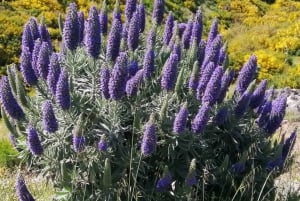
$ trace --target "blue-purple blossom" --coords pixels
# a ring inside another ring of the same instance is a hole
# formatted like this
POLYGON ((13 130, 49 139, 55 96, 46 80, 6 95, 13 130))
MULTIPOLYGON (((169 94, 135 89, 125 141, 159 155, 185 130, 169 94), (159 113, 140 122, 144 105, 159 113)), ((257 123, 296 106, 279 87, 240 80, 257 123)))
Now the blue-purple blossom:
POLYGON ((206 42, 203 40, 201 40, 198 46, 197 53, 197 59, 199 63, 199 66, 202 66, 203 60, 204 62, 205 54, 206 42))
POLYGON ((139 13, 135 11, 130 21, 130 23, 128 33, 128 38, 127 40, 129 49, 132 51, 133 51, 138 48, 139 36, 140 31, 139 24, 139 13))
POLYGON ((267 165, 266 169, 269 171, 271 171, 276 168, 280 168, 283 167, 285 160, 282 156, 278 157, 277 159, 271 160, 267 163, 267 165))
POLYGON ((40 39, 37 39, 34 44, 34 48, 32 54, 32 67, 35 73, 36 77, 39 77, 39 72, 37 66, 37 62, 39 55, 41 44, 42 44, 40 39))
MULTIPOLYGON (((208 62, 212 62, 216 65, 217 65, 219 60, 219 56, 220 50, 222 46, 222 39, 221 35, 217 35, 213 41, 212 42, 211 46, 207 51, 206 49, 205 52, 205 57, 203 63, 204 67, 206 66, 208 62)), ((206 48, 207 49, 207 45, 208 45, 207 43, 206 48)))
POLYGON ((146 48, 147 50, 154 49, 156 41, 156 30, 157 29, 153 28, 149 31, 147 38, 146 44, 146 48))
POLYGON ((164 90, 169 91, 173 90, 174 89, 177 75, 177 68, 179 60, 178 61, 178 56, 175 54, 171 54, 167 61, 166 62, 163 69, 161 80, 161 86, 164 90))
POLYGON ((85 46, 88 54, 95 59, 99 57, 101 46, 101 35, 100 24, 99 19, 98 12, 95 6, 94 6, 90 8, 89 15, 87 21, 85 25, 85 46))
POLYGON ((133 17, 133 14, 136 10, 136 2, 137 4, 136 0, 127 0, 126 3, 125 7, 125 11, 126 21, 129 22, 130 22, 132 17, 133 17))
POLYGON ((39 75, 39 77, 44 78, 42 79, 46 80, 48 75, 48 71, 50 60, 50 50, 47 42, 42 42, 38 56, 38 58, 36 62, 36 67, 38 71, 39 75))
POLYGON ((178 26, 178 31, 179 37, 183 37, 182 36, 185 30, 187 25, 185 24, 187 23, 179 23, 178 26))
POLYGON ((203 132, 207 124, 209 119, 209 115, 211 108, 209 104, 204 103, 199 109, 197 114, 193 120, 192 123, 192 132, 195 133, 199 134, 199 133, 203 132))
POLYGON ((183 47, 184 49, 188 49, 190 46, 190 40, 192 32, 193 26, 193 21, 191 20, 189 20, 187 24, 184 32, 182 37, 182 41, 183 47))
POLYGON ((111 29, 108 37, 106 55, 106 59, 109 60, 114 61, 117 57, 119 54, 120 44, 121 40, 122 26, 120 19, 114 17, 111 29))
POLYGON ((152 49, 148 49, 146 53, 144 58, 143 65, 144 79, 149 79, 152 75, 154 73, 155 69, 154 61, 155 57, 154 51, 152 49))
POLYGON ((189 111, 188 113, 187 105, 185 103, 180 109, 178 113, 175 118, 174 122, 173 123, 173 132, 177 134, 182 134, 185 130, 187 123, 189 111))
POLYGON ((257 66, 257 59, 255 55, 252 55, 249 59, 248 61, 243 67, 239 73, 237 80, 236 92, 240 95, 244 93, 251 82, 252 82, 256 72, 257 66))
POLYGON ((84 150, 85 146, 85 137, 83 136, 74 135, 73 138, 73 148, 75 152, 80 152, 84 150))
POLYGON ((108 147, 108 142, 105 136, 106 135, 103 135, 98 143, 98 149, 99 151, 103 151, 103 152, 107 151, 108 147))
POLYGON ((189 80, 189 89, 194 91, 195 89, 196 91, 199 81, 199 63, 200 62, 196 61, 193 66, 193 67, 189 80))
POLYGON ((231 171, 235 174, 240 174, 244 172, 246 168, 245 163, 246 162, 240 162, 233 164, 231 167, 231 171))
POLYGON ((281 96, 272 101, 272 108, 269 117, 269 119, 264 127, 265 132, 266 130, 267 136, 269 136, 275 132, 280 126, 283 119, 285 115, 287 98, 286 96, 281 96))
POLYGON ((226 121, 228 117, 228 108, 224 106, 225 107, 220 108, 217 113, 214 119, 214 121, 218 126, 223 125, 226 121))
POLYGON ((31 53, 33 50, 34 46, 34 42, 31 31, 30 26, 30 24, 28 23, 26 23, 23 30, 22 39, 22 51, 25 51, 25 49, 31 53))
POLYGON ((49 67, 49 72, 47 78, 47 84, 49 89, 53 96, 55 96, 56 92, 56 87, 59 77, 61 70, 58 54, 56 53, 54 53, 51 55, 49 67))
POLYGON ((19 120, 21 120, 25 115, 22 109, 13 95, 11 87, 8 80, 7 76, 2 76, 0 86, 0 96, 2 105, 7 113, 14 119, 19 120))
POLYGON ((210 62, 204 69, 201 74, 197 88, 196 98, 200 101, 202 97, 204 92, 205 92, 206 87, 215 69, 215 66, 213 62, 210 62))
POLYGON ((31 17, 29 21, 29 24, 30 28, 33 41, 38 40, 36 39, 40 38, 40 35, 38 26, 35 18, 31 17))
POLYGON ((137 11, 139 15, 139 23, 140 33, 143 33, 145 29, 146 19, 145 8, 143 4, 139 4, 137 7, 137 11))
POLYGON ((85 25, 84 13, 83 12, 79 12, 77 14, 78 16, 78 20, 79 34, 78 44, 82 43, 84 39, 84 35, 85 25))
POLYGON ((158 181, 156 185, 156 189, 159 191, 162 191, 168 188, 172 182, 172 177, 170 173, 165 174, 162 178, 161 177, 158 181))
POLYGON ((79 29, 79 23, 77 11, 77 5, 74 3, 70 3, 69 8, 67 12, 63 30, 63 39, 66 47, 70 50, 74 50, 77 48, 79 41, 80 34, 79 29))
POLYGON ((68 73, 64 70, 62 70, 59 76, 59 77, 56 88, 56 94, 55 99, 56 97, 56 103, 64 110, 65 110, 69 109, 71 105, 71 101, 69 85, 68 78, 68 73))
POLYGON ((208 102, 207 103, 211 104, 209 105, 214 105, 216 102, 220 92, 221 82, 221 81, 223 74, 223 68, 220 66, 214 70, 214 71, 208 83, 203 96, 202 99, 202 103, 208 102))
POLYGON ((193 24, 192 32, 190 40, 190 41, 191 46, 194 39, 195 39, 198 45, 200 41, 201 41, 203 25, 202 22, 202 15, 200 11, 198 10, 195 16, 195 18, 193 24))
POLYGON ((249 106, 254 109, 255 108, 256 108, 261 105, 264 100, 265 95, 265 91, 267 87, 267 80, 262 80, 261 82, 255 90, 252 95, 251 98, 249 106))
POLYGON ((216 36, 219 34, 218 29, 218 20, 219 19, 215 18, 212 23, 210 29, 208 36, 207 42, 207 46, 206 51, 209 49, 216 36))
POLYGON ((25 183, 24 179, 20 174, 19 172, 16 179, 15 187, 16 191, 16 195, 17 195, 19 201, 35 201, 35 200, 29 191, 25 183))
POLYGON ((115 3, 113 14, 113 20, 119 20, 121 23, 121 18, 120 7, 119 3, 120 4, 119 0, 116 0, 115 3))
POLYGON ((297 132, 296 128, 286 140, 285 140, 282 151, 282 156, 285 160, 286 159, 288 155, 293 148, 295 144, 297 137, 297 132))
POLYGON ((153 118, 151 117, 149 121, 146 123, 145 128, 143 135, 141 146, 141 152, 144 156, 148 156, 152 154, 155 150, 157 140, 156 131, 156 126, 153 118))
POLYGON ((252 93, 248 91, 246 91, 241 95, 243 96, 240 96, 234 108, 234 112, 236 116, 237 117, 239 118, 243 116, 243 114, 247 111, 249 104, 252 93))
POLYGON ((25 82, 29 85, 36 85, 38 80, 32 67, 32 55, 30 52, 28 47, 24 47, 22 51, 21 56, 20 66, 23 77, 25 82))
POLYGON ((267 123, 268 122, 270 113, 272 109, 272 101, 270 100, 266 100, 266 101, 261 107, 259 111, 259 116, 256 122, 257 122, 257 123, 260 128, 264 128, 267 123))
POLYGON ((127 81, 126 86, 126 90, 125 88, 126 93, 128 96, 132 96, 136 95, 139 87, 143 80, 143 69, 140 69, 134 76, 127 81))
POLYGON ((41 40, 42 42, 46 42, 48 46, 50 52, 51 51, 52 53, 52 45, 50 35, 48 30, 46 26, 47 25, 41 24, 39 25, 39 29, 41 40))
POLYGON ((43 124, 43 129, 50 133, 53 133, 57 131, 58 129, 58 122, 55 116, 51 101, 50 100, 46 100, 43 104, 42 108, 43 124))
POLYGON ((111 74, 108 87, 109 89, 110 98, 113 100, 117 100, 121 99, 125 92, 126 83, 128 75, 127 58, 127 57, 126 53, 121 53, 119 57, 117 59, 111 74))
POLYGON ((101 11, 99 15, 100 25, 100 29, 102 34, 107 34, 108 28, 108 17, 106 13, 106 12, 101 11))
POLYGON ((164 12, 165 10, 164 8, 165 0, 155 0, 154 3, 153 11, 152 16, 154 22, 158 25, 160 25, 162 23, 163 19, 164 12))
POLYGON ((176 54, 178 57, 179 62, 181 59, 182 51, 182 47, 180 43, 178 42, 177 42, 173 45, 172 54, 176 54))
POLYGON ((225 43, 220 50, 219 55, 218 61, 218 65, 223 65, 223 64, 226 59, 227 53, 226 55, 227 48, 227 44, 225 43))
POLYGON ((110 98, 108 86, 109 84, 110 74, 110 70, 108 68, 104 67, 102 67, 100 73, 100 88, 101 96, 106 99, 109 99, 110 98))
POLYGON ((174 24, 174 18, 172 12, 170 11, 165 24, 163 37, 163 41, 166 46, 168 46, 170 41, 172 37, 172 35, 174 24))
POLYGON ((128 69, 128 73, 130 77, 134 76, 138 71, 139 69, 138 62, 136 61, 132 61, 129 65, 128 69))
POLYGON ((229 87, 234 77, 234 71, 232 70, 227 69, 225 73, 224 73, 222 77, 220 91, 217 102, 219 103, 223 102, 223 101, 225 97, 229 87))
POLYGON ((33 155, 38 156, 42 154, 43 152, 43 148, 40 141, 38 134, 36 129, 31 126, 28 126, 26 132, 27 130, 27 139, 28 145, 30 150, 33 155))

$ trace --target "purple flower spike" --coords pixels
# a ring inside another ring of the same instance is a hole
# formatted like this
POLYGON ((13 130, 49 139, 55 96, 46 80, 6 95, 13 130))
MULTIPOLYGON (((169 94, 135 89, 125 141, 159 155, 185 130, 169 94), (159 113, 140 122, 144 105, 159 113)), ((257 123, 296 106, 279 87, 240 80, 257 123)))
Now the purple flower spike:
POLYGON ((38 56, 38 58, 36 62, 36 67, 38 71, 39 75, 39 77, 43 78, 45 80, 47 79, 48 71, 50 61, 50 52, 49 47, 47 42, 43 42, 41 45, 40 50, 38 56))
POLYGON ((291 149, 292 151, 295 144, 297 136, 297 134, 296 130, 294 130, 289 137, 290 138, 287 138, 283 146, 282 152, 282 156, 285 160, 288 156, 288 155, 291 151, 291 149))
POLYGON ((193 67, 189 80, 189 89, 194 91, 195 89, 196 91, 199 81, 199 63, 200 62, 196 61, 193 66, 193 67))
POLYGON ((41 40, 42 42, 46 42, 50 51, 52 51, 52 45, 50 35, 48 30, 46 26, 47 25, 41 24, 39 27, 40 37, 41 35, 41 40))
POLYGON ((149 121, 146 123, 141 146, 141 151, 144 156, 148 156, 152 154, 155 150, 157 140, 156 131, 156 126, 154 120, 155 119, 151 116, 149 121))
POLYGON ((188 118, 188 111, 187 106, 185 103, 180 109, 179 113, 177 114, 173 124, 173 132, 177 134, 182 134, 185 130, 188 118))
POLYGON ((228 88, 230 85, 234 77, 234 72, 233 70, 229 70, 227 69, 222 78, 220 92, 217 102, 220 103, 218 104, 222 103, 226 95, 228 88))
POLYGON ((202 103, 209 103, 210 105, 214 105, 216 102, 220 92, 221 82, 221 81, 223 74, 223 68, 220 66, 214 70, 214 72, 211 77, 208 83, 203 96, 202 99, 202 103))
POLYGON ((138 72, 139 68, 137 61, 132 61, 129 66, 128 69, 129 77, 132 77, 133 76, 138 72))
POLYGON ((255 90, 252 95, 251 98, 249 106, 254 109, 255 108, 256 108, 261 105, 264 100, 266 88, 267 88, 267 80, 262 80, 261 82, 255 90))
POLYGON ((259 112, 259 116, 257 120, 257 123, 260 128, 264 128, 264 127, 268 121, 269 120, 269 116, 272 109, 272 102, 271 100, 267 100, 261 107, 259 112))
POLYGON ((146 46, 148 50, 150 49, 154 49, 156 41, 156 31, 153 29, 152 28, 148 34, 147 41, 147 42, 146 46))
POLYGON ((113 100, 117 100, 121 99, 125 92, 126 83, 127 79, 128 72, 127 65, 127 57, 126 53, 121 53, 119 57, 117 59, 111 74, 108 87, 109 89, 110 98, 113 100))
POLYGON ((106 152, 108 148, 108 143, 106 138, 105 135, 103 135, 100 140, 98 144, 98 149, 101 153, 102 150, 102 152, 106 152))
POLYGON ((170 11, 166 21, 163 37, 163 41, 166 46, 168 46, 170 41, 172 37, 172 35, 174 24, 174 18, 172 12, 170 11))
POLYGON ((247 91, 245 91, 239 99, 236 104, 235 109, 234 107, 234 112, 236 116, 237 117, 239 118, 243 116, 243 114, 247 111, 249 104, 252 93, 247 91))
POLYGON ((21 71, 24 78, 24 80, 27 84, 33 86, 31 85, 36 85, 38 80, 32 67, 32 55, 30 52, 28 47, 24 47, 22 51, 20 65, 21 71))
POLYGON ((202 15, 200 11, 198 10, 195 17, 193 24, 192 32, 190 40, 190 44, 191 46, 193 41, 195 38, 198 45, 200 41, 201 41, 203 25, 202 22, 202 15))
POLYGON ((84 17, 84 13, 83 12, 79 12, 77 13, 78 15, 78 19, 79 33, 79 37, 78 44, 79 44, 83 43, 84 37, 85 21, 84 17))
POLYGON ((153 50, 152 49, 148 49, 145 55, 143 63, 144 75, 144 79, 149 79, 151 77, 155 70, 155 64, 154 66, 155 60, 154 62, 155 55, 153 50))
POLYGON ((16 193, 19 200, 20 201, 35 201, 35 200, 29 191, 26 185, 23 177, 18 173, 15 185, 16 193))
POLYGON ((100 88, 101 96, 106 99, 109 99, 110 98, 108 86, 109 84, 110 74, 110 70, 108 68, 104 67, 102 67, 100 73, 100 88))
POLYGON ((29 148, 32 154, 36 156, 40 156, 43 152, 43 148, 40 141, 38 134, 36 129, 30 126, 28 126, 27 129, 27 139, 29 148))
POLYGON ((219 34, 218 29, 218 20, 219 19, 215 18, 212 23, 210 29, 210 31, 208 35, 207 43, 207 47, 206 52, 209 49, 216 36, 219 34))
POLYGON ((140 33, 143 33, 145 29, 146 19, 145 8, 143 4, 139 4, 137 7, 137 11, 139 14, 139 23, 140 33))
POLYGON ((79 29, 79 22, 77 12, 77 5, 74 3, 70 3, 68 11, 66 17, 64 25, 63 34, 63 39, 66 47, 71 51, 76 49, 78 45, 79 41, 80 34, 79 29))
POLYGON ((46 100, 43 104, 42 108, 43 118, 43 127, 47 132, 52 133, 56 132, 58 129, 58 122, 55 116, 53 108, 50 100, 46 100))
POLYGON ((181 38, 185 30, 187 25, 185 24, 187 23, 179 23, 178 25, 178 29, 179 35, 181 38))
POLYGON ((163 73, 162 71, 161 84, 162 88, 167 91, 170 91, 174 89, 176 80, 177 72, 177 68, 179 60, 178 61, 178 56, 175 54, 171 54, 166 63, 164 66, 163 73))
POLYGON ((192 32, 193 26, 193 21, 191 20, 190 19, 186 27, 182 37, 182 41, 184 49, 188 49, 190 46, 190 40, 192 32))
POLYGON ((35 73, 36 77, 39 77, 39 71, 38 73, 37 63, 39 55, 41 44, 41 40, 39 39, 37 39, 34 44, 34 48, 32 54, 32 67, 35 73))
POLYGON ((106 59, 110 61, 114 61, 117 57, 119 55, 119 51, 121 39, 122 28, 122 24, 120 20, 114 17, 111 29, 108 37, 106 55, 106 59))
POLYGON ((29 24, 30 28, 33 41, 38 40, 36 39, 40 38, 40 35, 38 26, 35 18, 31 17, 29 21, 29 24))
POLYGON ((55 96, 56 92, 56 87, 59 77, 61 70, 60 64, 59 61, 58 54, 56 53, 54 53, 51 55, 49 67, 49 72, 47 78, 47 84, 49 89, 53 96, 55 96))
POLYGON ((30 26, 30 24, 28 23, 26 23, 23 30, 22 39, 22 51, 24 51, 26 49, 27 52, 29 49, 30 54, 33 50, 34 46, 34 42, 31 31, 30 26))
POLYGON ((128 34, 128 46, 131 51, 135 51, 133 50, 137 49, 139 40, 139 34, 140 30, 139 25, 139 13, 135 11, 130 21, 129 29, 128 34))
POLYGON ((169 172, 167 173, 163 176, 163 177, 159 179, 156 185, 156 189, 159 191, 161 191, 165 190, 169 187, 172 182, 172 176, 169 172))
POLYGON ((271 171, 276 168, 282 168, 282 167, 284 164, 285 159, 284 158, 280 156, 280 157, 274 160, 269 161, 266 168, 268 171, 271 171))
POLYGON ((130 22, 132 17, 133 17, 133 14, 136 10, 136 0, 127 0, 126 2, 125 11, 126 21, 129 22, 130 22))
POLYGON ((283 119, 285 115, 287 98, 286 96, 281 96, 277 98, 272 102, 272 108, 270 113, 269 120, 264 128, 265 132, 266 130, 267 136, 269 136, 275 132, 280 126, 283 119))
POLYGON ((199 66, 202 66, 203 60, 204 62, 205 54, 206 42, 203 40, 201 40, 198 47, 197 55, 197 59, 199 63, 199 66))
POLYGON ((100 54, 101 42, 101 35, 100 24, 99 19, 98 12, 95 6, 92 6, 90 10, 85 29, 85 44, 88 54, 95 59, 98 58, 99 54, 100 54))
POLYGON ((197 95, 196 93, 197 100, 199 100, 200 101, 202 97, 204 92, 205 92, 206 87, 215 69, 215 66, 213 62, 210 62, 205 68, 201 74, 201 75, 197 88, 197 95))
POLYGON ((224 106, 225 107, 220 108, 216 115, 214 119, 214 123, 215 122, 217 126, 223 125, 226 121, 228 116, 228 108, 224 106))
MULTIPOLYGON (((204 66, 206 66, 208 62, 214 62, 215 65, 217 65, 219 60, 219 56, 220 50, 222 46, 222 39, 221 35, 217 35, 214 40, 211 45, 211 46, 205 53, 205 57, 203 63, 204 66)), ((207 46, 206 47, 207 49, 207 46)))
POLYGON ((198 111, 198 112, 193 121, 192 122, 192 129, 193 133, 197 133, 198 134, 204 131, 205 128, 209 119, 209 115, 211 108, 209 105, 210 104, 203 104, 198 111))
POLYGON ((225 43, 221 49, 220 49, 218 61, 218 65, 223 65, 225 60, 226 60, 227 53, 226 55, 227 48, 227 44, 225 43))
POLYGON ((100 25, 100 29, 102 34, 107 34, 108 26, 108 17, 106 13, 106 12, 101 11, 99 15, 100 25))
POLYGON ((235 174, 240 174, 244 172, 246 168, 245 165, 245 163, 243 162, 239 162, 234 164, 233 164, 231 168, 231 171, 235 174))
POLYGON ((15 98, 12 93, 11 86, 10 86, 8 78, 6 76, 2 76, 0 86, 0 96, 2 105, 7 113, 14 119, 19 120, 21 120, 25 115, 22 109, 15 98))
POLYGON ((126 86, 126 94, 129 96, 135 96, 137 93, 139 87, 143 80, 143 69, 142 69, 138 71, 132 78, 127 81, 126 86))
POLYGON ((243 67, 239 73, 237 80, 236 92, 240 95, 244 93, 249 85, 252 81, 255 75, 257 67, 257 59, 255 55, 252 55, 248 61, 243 67))
POLYGON ((165 9, 164 10, 165 1, 163 0, 155 0, 153 10, 152 17, 154 21, 157 25, 160 25, 162 23, 163 19, 163 17, 165 9))
POLYGON ((65 110, 69 109, 71 105, 71 101, 69 85, 68 78, 68 74, 67 72, 63 70, 60 74, 59 77, 57 84, 56 91, 56 101, 59 106, 64 110, 65 110))
POLYGON ((75 152, 80 152, 84 150, 85 146, 85 138, 84 136, 80 136, 74 135, 73 138, 73 148, 75 152))
POLYGON ((176 54, 178 57, 179 62, 181 59, 182 51, 182 47, 180 43, 178 42, 179 43, 175 43, 173 47, 172 54, 176 54))

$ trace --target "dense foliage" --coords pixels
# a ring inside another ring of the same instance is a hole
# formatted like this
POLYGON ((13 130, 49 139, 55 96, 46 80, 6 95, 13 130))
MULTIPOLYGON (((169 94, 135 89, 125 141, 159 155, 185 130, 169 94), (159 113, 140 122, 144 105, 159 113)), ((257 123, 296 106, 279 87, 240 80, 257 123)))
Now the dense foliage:
MULTIPOLYGON (((19 151, 21 162, 20 167, 26 166, 29 171, 35 170, 52 182, 56 191, 56 200, 203 200, 246 200, 250 199, 259 200, 262 196, 267 200, 275 200, 274 180, 287 168, 289 154, 295 143, 296 130, 285 139, 284 135, 275 133, 284 118, 287 98, 285 93, 275 97, 271 90, 267 90, 267 79, 260 82, 254 82, 258 69, 258 59, 253 53, 238 73, 233 95, 226 94, 234 79, 234 72, 229 65, 226 44, 219 33, 218 19, 213 20, 207 37, 203 36, 203 23, 202 14, 199 9, 186 24, 178 23, 171 12, 165 17, 165 0, 155 0, 152 13, 152 24, 149 32, 144 30, 145 16, 144 4, 139 4, 134 0, 127 0, 124 14, 121 14, 118 0, 112 15, 112 21, 107 32, 105 28, 108 24, 105 6, 99 11, 95 6, 91 7, 85 22, 75 3, 70 3, 64 22, 59 23, 63 34, 60 51, 56 53, 45 25, 37 23, 33 17, 26 23, 23 30, 20 65, 21 74, 16 66, 7 69, 7 75, 1 78, 0 96, 3 119, 12 136, 15 148, 19 151), (24 90, 25 83, 35 89, 35 95, 29 97, 24 90)), ((35 200, 27 188, 23 177, 18 173, 16 183, 16 192, 20 200, 35 200)))

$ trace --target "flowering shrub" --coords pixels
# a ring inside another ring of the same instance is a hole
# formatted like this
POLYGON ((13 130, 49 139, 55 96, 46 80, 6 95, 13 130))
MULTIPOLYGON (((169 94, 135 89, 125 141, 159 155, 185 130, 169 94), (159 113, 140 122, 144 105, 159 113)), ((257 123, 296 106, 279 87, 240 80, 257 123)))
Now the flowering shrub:
MULTIPOLYGON (((125 23, 120 22, 122 15, 117 1, 113 14, 111 27, 106 33, 100 27, 106 27, 106 17, 99 18, 99 14, 106 15, 106 11, 91 7, 86 21, 82 24, 82 18, 75 3, 70 3, 63 28, 62 47, 59 53, 54 52, 45 26, 39 26, 32 18, 25 26, 22 38, 21 77, 16 68, 8 68, 7 75, 1 78, 0 96, 4 121, 15 140, 15 144, 24 165, 39 172, 54 184, 57 193, 56 198, 62 200, 211 200, 216 198, 226 200, 238 197, 242 200, 251 197, 257 198, 263 195, 271 200, 275 197, 274 180, 285 168, 285 163, 294 144, 296 136, 296 130, 284 141, 284 136, 274 134, 281 124, 285 113, 286 101, 285 93, 274 98, 271 90, 267 90, 267 81, 263 80, 255 89, 254 81, 257 71, 257 58, 252 54, 238 75, 236 88, 233 97, 226 97, 226 93, 234 78, 234 72, 229 68, 226 47, 218 30, 218 19, 213 21, 207 40, 202 39, 203 22, 201 12, 197 11, 187 24, 183 26, 176 22, 170 12, 166 21, 164 19, 164 0, 155 0, 152 17, 153 25, 147 34, 143 27, 145 20, 142 6, 134 0, 127 0, 125 10, 125 23), (37 90, 35 96, 29 96, 25 93, 23 81, 37 90)), ((16 190, 20 200, 33 200, 22 177, 17 175, 16 190)))

